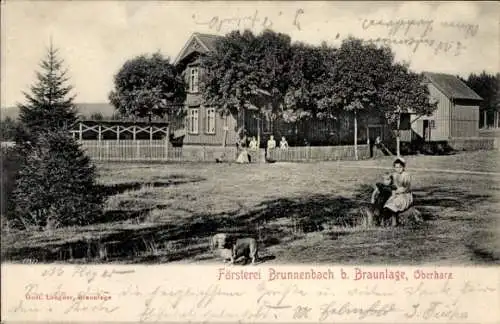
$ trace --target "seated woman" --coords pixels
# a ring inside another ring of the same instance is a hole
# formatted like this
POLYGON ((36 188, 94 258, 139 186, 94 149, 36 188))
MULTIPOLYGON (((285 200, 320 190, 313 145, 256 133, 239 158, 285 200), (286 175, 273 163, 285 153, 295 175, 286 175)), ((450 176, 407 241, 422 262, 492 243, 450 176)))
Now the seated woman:
POLYGON ((405 170, 406 164, 403 158, 399 157, 392 163, 395 171, 392 175, 393 184, 396 188, 388 199, 384 206, 384 214, 391 218, 392 226, 396 226, 398 222, 398 214, 410 208, 413 203, 413 195, 411 191, 411 177, 405 170))

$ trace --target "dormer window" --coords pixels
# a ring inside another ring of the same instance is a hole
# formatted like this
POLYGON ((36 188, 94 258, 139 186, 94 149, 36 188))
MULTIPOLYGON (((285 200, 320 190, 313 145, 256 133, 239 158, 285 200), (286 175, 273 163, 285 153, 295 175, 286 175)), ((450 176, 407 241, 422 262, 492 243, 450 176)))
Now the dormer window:
POLYGON ((193 93, 197 93, 199 90, 199 67, 190 67, 189 70, 189 92, 193 93))

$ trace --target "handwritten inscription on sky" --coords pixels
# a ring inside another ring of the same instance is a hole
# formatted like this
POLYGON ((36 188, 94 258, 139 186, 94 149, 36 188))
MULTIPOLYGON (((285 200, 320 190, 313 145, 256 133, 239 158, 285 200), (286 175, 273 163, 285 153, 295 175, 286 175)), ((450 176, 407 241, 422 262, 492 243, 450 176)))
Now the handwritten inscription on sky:
MULTIPOLYGON (((438 21, 431 19, 394 19, 388 20, 368 18, 359 18, 355 28, 342 33, 333 31, 330 22, 325 22, 324 28, 325 36, 323 40, 328 42, 334 40, 343 39, 351 35, 362 39, 369 43, 393 47, 407 47, 413 54, 426 48, 436 55, 447 55, 460 56, 467 48, 467 42, 475 37, 479 31, 479 24, 472 24, 461 21, 438 21)), ((225 16, 221 15, 204 17, 200 14, 193 14, 192 18, 196 25, 206 27, 213 32, 224 34, 234 30, 243 30, 247 29, 257 32, 264 29, 272 29, 286 33, 308 31, 308 23, 315 21, 313 16, 308 16, 304 9, 298 8, 294 12, 284 13, 280 11, 276 16, 266 15, 256 9, 251 15, 225 16)), ((316 31, 321 32, 321 28, 316 31)))

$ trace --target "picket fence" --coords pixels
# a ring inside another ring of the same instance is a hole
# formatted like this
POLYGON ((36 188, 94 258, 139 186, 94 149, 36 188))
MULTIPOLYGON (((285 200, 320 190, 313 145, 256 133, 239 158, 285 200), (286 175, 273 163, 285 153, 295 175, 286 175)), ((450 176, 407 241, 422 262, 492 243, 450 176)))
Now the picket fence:
MULTIPOLYGON (((268 158, 275 161, 319 161, 342 160, 355 160, 355 151, 353 145, 347 145, 345 146, 314 146, 294 147, 290 147, 286 149, 276 149, 269 152, 268 158)), ((370 157, 369 146, 367 145, 358 145, 358 159, 366 159, 370 157)))
MULTIPOLYGON (((169 142, 162 140, 104 140, 100 141, 90 140, 84 140, 80 142, 82 148, 90 158, 96 161, 158 161, 181 162, 215 162, 217 159, 227 161, 235 161, 238 154, 236 147, 206 146, 195 146, 173 147, 169 142)), ((325 146, 317 147, 305 146, 303 147, 290 147, 286 150, 278 149, 272 150, 268 155, 268 159, 276 161, 317 161, 340 160, 354 160, 354 146, 325 146)), ((369 150, 368 145, 358 145, 358 159, 365 159, 369 157, 369 150)), ((263 161, 264 150, 254 152, 249 151, 252 163, 258 163, 263 161)))
POLYGON ((203 147, 172 147, 168 141, 162 140, 104 140, 100 141, 90 140, 86 141, 80 141, 81 147, 92 160, 99 161, 161 161, 184 162, 215 162, 217 159, 236 160, 236 147, 211 147, 207 146, 203 147))

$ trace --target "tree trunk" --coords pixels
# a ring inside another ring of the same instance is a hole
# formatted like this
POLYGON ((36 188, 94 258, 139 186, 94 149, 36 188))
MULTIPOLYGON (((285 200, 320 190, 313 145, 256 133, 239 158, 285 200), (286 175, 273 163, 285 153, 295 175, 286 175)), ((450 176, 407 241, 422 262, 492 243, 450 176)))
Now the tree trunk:
POLYGON ((259 114, 259 118, 257 120, 257 147, 260 151, 260 142, 261 144, 260 135, 260 111, 259 114))
POLYGON ((226 147, 227 135, 228 130, 227 121, 227 115, 225 115, 224 118, 224 123, 223 132, 224 130, 223 136, 222 147, 224 148, 226 147))
POLYGON ((396 141, 396 145, 397 155, 399 158, 400 154, 400 118, 401 114, 399 112, 398 114, 397 124, 396 141))
POLYGON ((486 108, 483 112, 483 128, 486 129, 488 125, 487 122, 487 111, 486 108))
POLYGON ((356 110, 354 110, 354 148, 355 160, 358 160, 358 156, 357 139, 357 117, 356 110))

